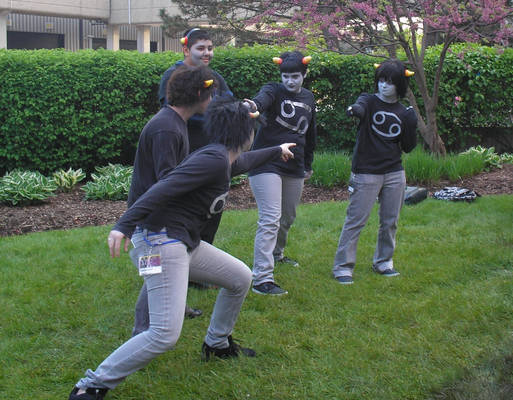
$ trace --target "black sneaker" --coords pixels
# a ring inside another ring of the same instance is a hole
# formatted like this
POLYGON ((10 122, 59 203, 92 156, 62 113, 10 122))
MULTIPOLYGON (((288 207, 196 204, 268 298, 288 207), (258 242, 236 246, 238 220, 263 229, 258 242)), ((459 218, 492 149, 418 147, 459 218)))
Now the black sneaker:
POLYGON ((242 347, 234 341, 231 335, 228 338, 229 346, 226 348, 214 348, 209 346, 204 342, 202 346, 202 360, 207 361, 213 356, 223 359, 238 357, 241 353, 248 357, 255 357, 256 353, 254 350, 247 348, 242 347))
POLYGON ((352 284, 354 283, 352 276, 340 276, 334 278, 341 284, 347 285, 352 284))
POLYGON ((202 315, 202 310, 190 307, 187 305, 186 304, 185 311, 185 317, 190 318, 190 319, 198 317, 202 315))
POLYGON ((268 295, 277 295, 275 296, 282 295, 289 293, 273 282, 265 282, 259 285, 255 285, 252 287, 252 291, 259 294, 268 295))
POLYGON ((400 275, 400 273, 394 269, 393 268, 389 268, 383 271, 378 270, 378 269, 373 266, 372 268, 374 272, 375 272, 386 277, 394 277, 400 275))
POLYGON ((289 265, 293 267, 299 267, 299 263, 296 261, 288 257, 284 256, 284 257, 277 259, 279 258, 274 257, 275 264, 279 263, 280 264, 284 264, 289 265))
POLYGON ((72 391, 69 396, 69 400, 103 400, 108 390, 108 389, 91 388, 87 388, 85 393, 83 393, 79 395, 77 395, 77 393, 80 389, 78 387, 74 387, 72 391))

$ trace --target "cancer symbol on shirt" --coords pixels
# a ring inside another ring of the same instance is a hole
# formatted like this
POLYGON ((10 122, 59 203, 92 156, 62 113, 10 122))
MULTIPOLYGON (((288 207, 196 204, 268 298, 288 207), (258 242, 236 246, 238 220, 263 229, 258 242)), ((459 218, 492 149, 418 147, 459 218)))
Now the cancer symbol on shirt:
POLYGON ((373 131, 382 136, 388 138, 393 138, 401 134, 401 121, 398 116, 394 113, 383 111, 379 111, 373 114, 371 128, 372 126, 373 131))
POLYGON ((304 103, 300 102, 296 102, 289 100, 284 100, 281 104, 281 115, 276 117, 276 121, 280 124, 286 128, 298 133, 300 135, 304 135, 307 131, 309 126, 309 122, 307 116, 303 115, 300 116, 296 115, 296 109, 305 109, 309 113, 311 113, 311 107, 304 103), (288 121, 284 120, 287 119, 288 121))

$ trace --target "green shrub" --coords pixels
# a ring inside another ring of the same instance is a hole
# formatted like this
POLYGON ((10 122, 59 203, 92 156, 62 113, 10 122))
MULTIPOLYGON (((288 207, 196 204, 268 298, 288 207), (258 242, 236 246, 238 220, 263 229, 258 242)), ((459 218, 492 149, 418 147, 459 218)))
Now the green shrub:
POLYGON ((92 180, 82 187, 85 192, 87 200, 127 200, 130 186, 133 169, 133 167, 128 167, 117 164, 109 164, 108 166, 96 168, 97 174, 91 174, 92 180))
MULTIPOLYGON (((74 52, 59 50, 0 50, 0 75, 3 81, 0 96, 0 135, 3 141, 0 150, 0 174, 19 168, 48 174, 61 168, 81 168, 87 173, 93 172, 95 166, 110 163, 132 164, 140 131, 150 117, 158 111, 157 91, 162 73, 183 56, 179 53, 141 53, 130 51, 85 50, 74 52)), ((492 47, 454 45, 447 59, 440 88, 440 100, 437 110, 440 133, 450 149, 462 149, 471 141, 480 143, 475 131, 480 129, 513 131, 509 101, 513 96, 513 49, 506 49, 503 53, 492 47), (455 97, 462 98, 455 104, 455 97)), ((345 116, 345 108, 354 102, 361 92, 373 92, 374 58, 362 55, 350 56, 331 53, 311 53, 312 59, 304 85, 314 93, 317 103, 318 149, 340 151, 352 148, 355 142, 356 121, 345 116)), ((211 66, 222 74, 237 98, 253 97, 265 82, 280 80, 278 67, 272 63, 272 58, 287 49, 271 46, 256 46, 239 48, 218 48, 211 66)), ((426 51, 425 68, 429 80, 434 76, 440 48, 432 47, 426 51)))
POLYGON ((66 171, 61 169, 53 173, 52 177, 57 186, 57 188, 63 191, 71 191, 76 184, 84 179, 87 175, 81 170, 83 169, 74 170, 70 168, 66 171))
POLYGON ((77 52, 58 50, 0 50, 0 75, 2 79, 2 89, 0 93, 0 134, 3 142, 0 148, 0 173, 17 168, 36 170, 46 174, 61 168, 82 168, 86 172, 94 171, 95 165, 104 165, 110 162, 132 161, 140 131, 150 116, 158 110, 157 91, 162 72, 181 56, 175 53, 148 54, 126 51, 85 50, 77 52))
POLYGON ((495 151, 495 147, 485 148, 481 146, 475 146, 477 147, 472 147, 465 151, 460 154, 469 155, 481 158, 487 170, 495 168, 501 168, 503 162, 511 162, 513 159, 513 154, 508 154, 498 155, 495 151))
POLYGON ((241 184, 247 180, 248 176, 247 174, 240 174, 242 175, 238 175, 231 178, 230 186, 236 186, 241 184))
POLYGON ((14 170, 0 178, 0 202, 12 205, 24 205, 42 202, 52 196, 57 188, 57 186, 54 181, 38 172, 18 170, 14 170))
POLYGON ((312 167, 314 172, 310 180, 310 183, 316 186, 331 187, 346 184, 349 180, 351 169, 351 157, 345 153, 324 152, 322 153, 316 153, 312 167))

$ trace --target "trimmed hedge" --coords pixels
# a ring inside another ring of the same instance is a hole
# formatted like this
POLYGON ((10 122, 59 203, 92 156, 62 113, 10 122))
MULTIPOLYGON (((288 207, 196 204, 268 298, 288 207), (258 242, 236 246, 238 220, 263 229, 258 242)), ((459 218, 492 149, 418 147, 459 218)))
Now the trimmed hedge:
MULTIPOLYGON (((75 52, 60 50, 0 50, 0 75, 3 79, 0 94, 0 174, 18 168, 31 169, 47 173, 62 168, 81 168, 88 172, 94 171, 95 166, 111 163, 132 164, 138 137, 145 123, 158 109, 157 93, 161 75, 167 68, 183 56, 179 53, 159 53, 143 54, 131 51, 86 50, 75 52)), ((493 48, 457 45, 448 57, 440 92, 439 121, 440 131, 450 148, 456 150, 465 146, 474 135, 476 129, 488 129, 505 128, 511 134, 513 123, 510 101, 513 97, 513 49, 506 49, 502 54, 493 48), (456 95, 463 100, 454 105, 456 95)), ((368 56, 345 56, 328 53, 318 53, 313 55, 305 85, 314 92, 318 103, 319 149, 348 150, 354 145, 356 122, 345 115, 345 110, 362 91, 373 91, 373 64, 376 59, 368 56)), ((272 63, 272 58, 285 50, 271 45, 239 48, 218 48, 211 66, 223 75, 235 95, 240 98, 252 97, 265 82, 280 80, 278 68, 272 63)), ((437 60, 438 48, 430 48, 426 60, 426 70, 432 75, 437 60)))
POLYGON ((34 51, 6 50, 0 52, 0 75, 3 79, 0 94, 0 134, 3 142, 0 151, 0 172, 17 168, 31 169, 46 173, 62 168, 81 168, 90 173, 96 165, 103 165, 110 161, 127 161, 130 165, 133 160, 133 154, 140 131, 149 117, 157 111, 157 86, 163 69, 180 58, 179 54, 170 53, 162 54, 158 57, 148 54, 126 51, 115 52, 86 50, 74 53, 61 50, 38 50, 34 51))

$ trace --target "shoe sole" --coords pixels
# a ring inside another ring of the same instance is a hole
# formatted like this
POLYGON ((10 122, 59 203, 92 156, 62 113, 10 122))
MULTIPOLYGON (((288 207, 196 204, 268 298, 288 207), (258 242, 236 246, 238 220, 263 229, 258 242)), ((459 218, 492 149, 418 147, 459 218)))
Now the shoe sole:
POLYGON ((263 295, 278 296, 284 295, 289 293, 286 291, 282 293, 269 293, 258 291, 257 289, 253 288, 252 287, 252 291, 255 293, 263 295))
POLYGON ((377 271, 373 269, 373 273, 374 272, 379 275, 385 277, 395 277, 401 275, 399 274, 401 273, 397 272, 393 274, 384 274, 379 271, 377 271))
POLYGON ((351 285, 355 282, 354 281, 346 282, 341 282, 337 280, 338 283, 342 285, 351 285))

